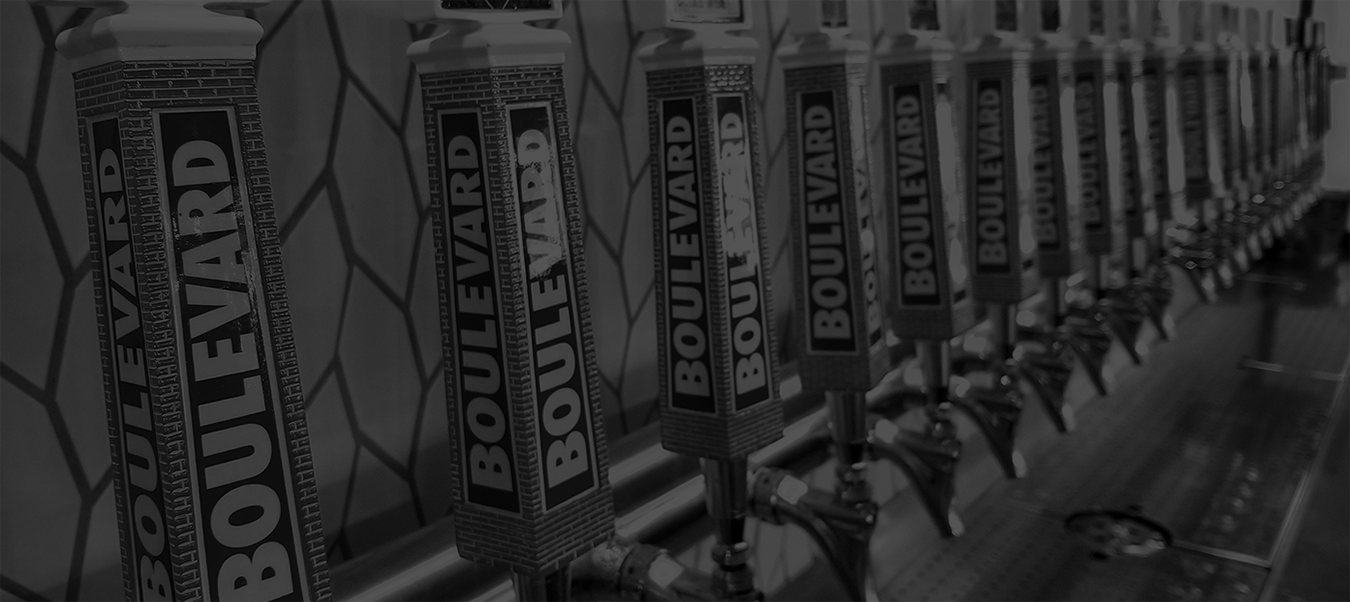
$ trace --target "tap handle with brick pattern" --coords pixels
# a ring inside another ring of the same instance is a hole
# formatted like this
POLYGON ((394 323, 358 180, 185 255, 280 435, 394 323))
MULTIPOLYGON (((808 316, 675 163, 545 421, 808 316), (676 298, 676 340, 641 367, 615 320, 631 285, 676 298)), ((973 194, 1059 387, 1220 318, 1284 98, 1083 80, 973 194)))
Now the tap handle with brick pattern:
POLYGON ((513 573, 518 600, 566 599, 569 595, 570 563, 610 537, 614 521, 589 302, 576 166, 564 89, 563 61, 570 40, 566 32, 529 26, 527 22, 561 17, 561 1, 488 2, 467 0, 406 2, 405 19, 435 21, 436 31, 407 50, 421 78, 437 261, 452 461, 449 466, 459 552, 464 557, 509 568, 513 573))

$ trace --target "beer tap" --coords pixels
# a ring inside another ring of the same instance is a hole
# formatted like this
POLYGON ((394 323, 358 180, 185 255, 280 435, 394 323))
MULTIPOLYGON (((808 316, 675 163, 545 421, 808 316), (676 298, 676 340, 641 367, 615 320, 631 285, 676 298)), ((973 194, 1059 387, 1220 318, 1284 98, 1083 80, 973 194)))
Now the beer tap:
POLYGON ((763 235, 763 191, 759 116, 752 83, 756 41, 733 33, 750 29, 750 6, 741 0, 715 3, 669 0, 658 11, 645 6, 635 14, 641 30, 664 32, 664 38, 639 50, 647 78, 651 149, 662 444, 667 450, 702 457, 708 512, 715 524, 716 542, 712 550, 714 591, 724 600, 758 600, 764 596, 755 586, 744 529, 749 513, 747 456, 782 436, 783 406, 778 394, 775 332, 770 319, 769 257, 763 235))
MULTIPOLYGON (((1109 42, 1108 32, 1118 34, 1118 10, 1107 11, 1104 0, 1069 3, 1068 24, 1075 41, 1074 55, 1074 125, 1072 131, 1077 143, 1082 221, 1085 247, 1089 257, 1083 288, 1067 291, 1073 299, 1068 309, 1068 322, 1083 324, 1095 324, 1117 342, 1134 364, 1142 363, 1142 354, 1136 339, 1145 316, 1135 304, 1117 293, 1124 282, 1129 249, 1126 233, 1125 202, 1123 191, 1127 158, 1138 175, 1138 153, 1129 158, 1122 155, 1120 87, 1116 77, 1118 49, 1109 42)), ((1108 357, 1103 360, 1103 371, 1113 372, 1114 362, 1108 357)))
MULTIPOLYGON (((1032 134, 1029 148, 1034 205, 1034 229, 1043 302, 1039 324, 1020 325, 1021 340, 1013 355, 1058 429, 1065 433, 1073 427, 1072 406, 1066 404, 1065 389, 1076 364, 1089 367, 1100 360, 1099 343, 1110 339, 1094 325, 1082 324, 1075 328, 1064 324, 1065 280, 1084 269, 1085 253, 1079 203, 1068 201, 1079 197, 1077 140, 1071 135, 1075 117, 1073 82, 1073 45, 1065 34, 1061 0, 1034 0, 1024 3, 1023 25, 1032 46, 1028 92, 1032 134)), ((1100 370, 1087 370, 1099 392, 1106 395, 1107 387, 1100 370)))
POLYGON ((1113 17, 1116 27, 1108 27, 1107 40, 1114 44, 1117 55, 1116 72, 1118 85, 1122 172, 1122 186, 1121 193, 1126 239, 1127 273, 1132 282, 1148 270, 1153 255, 1147 245, 1156 232, 1157 220, 1153 204, 1151 169, 1144 110, 1143 69, 1144 47, 1135 37, 1136 3, 1125 0, 1107 0, 1108 17, 1113 17))
POLYGON ((1186 211, 1176 217, 1179 227, 1175 232, 1182 237, 1181 247, 1194 253, 1202 260, 1211 260, 1218 283, 1224 288, 1231 287, 1234 276, 1235 251, 1219 230, 1221 204, 1231 195, 1226 186, 1224 148, 1220 144, 1227 113, 1226 68, 1224 82, 1218 81, 1215 65, 1224 59, 1216 59, 1212 14, 1201 0, 1179 0, 1180 35, 1183 50, 1178 60, 1178 81, 1185 173, 1186 211))
MULTIPOLYGON (((958 369, 972 386, 951 389, 951 403, 973 416, 1007 476, 1014 479, 1025 474, 1025 460, 1015 445, 1015 431, 1023 401, 1017 374, 1018 304, 1039 289, 1036 265, 1036 241, 1033 234, 1031 168, 1027 149, 1031 141, 1030 116, 1027 102, 1030 43, 1017 33, 1021 3, 1016 0, 974 1, 966 5, 970 39, 965 42, 961 60, 949 63, 965 69, 956 88, 964 98, 962 113, 966 136, 964 182, 967 201, 965 227, 971 242, 970 294, 973 301, 987 303, 990 331, 983 357, 962 357, 958 369), (979 369, 969 373, 974 358, 979 369)), ((927 356, 942 359, 944 351, 931 351, 927 356)))
POLYGON ((1202 131, 1183 127, 1177 77, 1178 63, 1184 49, 1179 44, 1178 3, 1159 0, 1143 0, 1137 23, 1145 48, 1142 76, 1144 87, 1146 121, 1153 181, 1154 209, 1158 214, 1159 227, 1153 243, 1166 269, 1156 270, 1150 284, 1160 294, 1173 288, 1175 282, 1188 282, 1190 294, 1182 296, 1212 302, 1217 298, 1217 257, 1210 249, 1188 242, 1196 219, 1188 203, 1186 179, 1187 156, 1182 137, 1188 132, 1202 131), (1181 278, 1173 277, 1175 271, 1181 278))
POLYGON ((250 599, 326 600, 332 596, 289 307, 256 83, 256 47, 264 32, 255 20, 222 11, 259 8, 265 1, 48 0, 39 4, 97 12, 57 37, 56 48, 69 63, 85 185, 95 305, 104 379, 114 499, 122 563, 122 593, 127 600, 250 599))
POLYGON ((1108 40, 1115 44, 1117 52, 1116 72, 1118 81, 1121 145, 1122 199, 1126 240, 1127 283, 1106 291, 1116 311, 1138 314, 1148 320, 1139 324, 1133 347, 1139 356, 1146 355, 1153 341, 1170 336, 1170 320, 1167 307, 1172 297, 1169 278, 1159 276, 1167 271, 1156 263, 1158 252, 1153 246, 1158 234, 1158 220, 1155 202, 1152 150, 1149 144, 1144 71, 1144 46, 1136 37, 1137 24, 1143 17, 1136 9, 1144 8, 1137 3, 1124 0, 1108 0, 1108 22, 1114 19, 1116 27, 1108 27, 1108 40))
POLYGON ((965 380, 953 376, 949 341, 975 324, 975 310, 970 283, 960 147, 955 106, 961 74, 955 45, 947 39, 953 3, 924 0, 880 3, 885 30, 872 54, 880 69, 885 147, 884 163, 888 248, 897 293, 888 309, 894 335, 917 342, 916 377, 887 392, 878 405, 878 414, 868 418, 867 445, 871 455, 897 465, 905 473, 942 536, 960 536, 965 528, 953 507, 955 472, 962 446, 950 416, 954 404, 961 403, 972 413, 986 412, 986 426, 1007 415, 999 404, 1021 405, 1006 383, 987 391, 988 404, 975 408, 965 380), (918 429, 903 429, 886 417, 916 407, 921 407, 928 422, 918 429), (954 399, 952 383, 962 384, 959 401, 954 399))
POLYGON ((1272 67, 1277 83, 1276 159, 1277 179, 1273 186, 1276 191, 1277 203, 1284 207, 1284 222, 1291 225, 1302 217, 1305 206, 1303 192, 1303 175, 1301 171, 1300 152, 1304 105, 1302 64, 1299 60, 1299 28, 1295 19, 1288 15, 1288 11, 1282 11, 1273 18, 1284 23, 1284 27, 1278 27, 1274 33, 1274 56, 1272 67))
POLYGON ((1232 16, 1234 12, 1226 2, 1210 2, 1206 7, 1210 15, 1210 35, 1214 50, 1214 59, 1212 81, 1214 96, 1210 106, 1212 110, 1217 143, 1216 151, 1225 192, 1219 199, 1216 233, 1220 237, 1238 272, 1246 272, 1253 258, 1250 250, 1249 237, 1251 226, 1244 212, 1249 193, 1243 174, 1244 162, 1242 158, 1240 80, 1240 50, 1234 35, 1232 16))
POLYGON ((1288 20, 1279 17, 1273 9, 1262 10, 1262 36, 1269 49, 1264 67, 1266 90, 1266 129, 1262 151, 1267 166, 1264 191, 1268 218, 1274 237, 1282 238, 1293 228, 1297 216, 1301 215, 1301 208, 1295 203, 1292 164, 1289 155, 1290 141, 1292 137, 1295 110, 1292 94, 1293 63, 1288 20))
POLYGON ((1264 255, 1265 246, 1262 242, 1261 222, 1255 203, 1257 174, 1253 171, 1251 157, 1253 153, 1252 136, 1255 108, 1253 95, 1254 83, 1248 66, 1255 42, 1248 38, 1244 29, 1244 11, 1230 5, 1223 5, 1223 11, 1229 56, 1230 106, 1230 179, 1233 183, 1235 198, 1232 216, 1237 244, 1242 245, 1250 262, 1259 261, 1264 255))
POLYGON ((870 191, 871 164, 867 137, 865 84, 869 47, 848 37, 850 18, 848 3, 837 0, 805 0, 789 4, 789 29, 795 40, 778 52, 784 67, 793 241, 793 263, 797 276, 793 293, 801 327, 794 330, 799 372, 805 389, 824 391, 836 463, 834 492, 815 491, 782 470, 762 467, 753 478, 750 495, 751 515, 773 524, 793 524, 805 530, 820 547, 854 600, 876 600, 868 546, 878 510, 867 477, 866 394, 888 371, 889 354, 883 332, 873 200, 870 191))
POLYGON ((1313 134, 1315 138, 1314 165, 1314 175, 1311 180, 1316 195, 1321 189, 1321 173, 1324 168, 1323 141, 1330 130, 1330 83, 1332 66, 1330 61, 1331 55, 1326 43, 1326 23, 1317 19, 1313 24, 1313 43, 1311 59, 1315 68, 1312 93, 1315 103, 1313 134))
POLYGON ((1257 221, 1257 234, 1262 252, 1273 245, 1276 236, 1283 236, 1282 220, 1274 219, 1278 208, 1267 196, 1273 176, 1269 149, 1271 134, 1271 91, 1273 84, 1268 67, 1271 55, 1269 32, 1269 12, 1250 7, 1242 11, 1243 33, 1247 46, 1244 100, 1250 106, 1244 113, 1246 138, 1247 158, 1246 172, 1251 194, 1247 210, 1257 221))
MULTIPOLYGON (((1030 188, 1034 226, 1026 230, 1027 241, 1035 246, 1034 252, 1045 302, 1041 325, 1019 323, 996 312, 990 316, 998 333, 1006 322, 1012 329, 1003 340, 1015 342, 1014 346, 998 344, 1025 381, 1030 383, 1061 431, 1071 428, 1072 420, 1062 394, 1075 363, 1080 364, 1100 394, 1108 394, 1111 378, 1106 369, 1106 357, 1112 346, 1111 336, 1102 323, 1066 316, 1064 280, 1083 268, 1084 245, 1079 198, 1080 185, 1076 136, 1070 135, 1075 125, 1072 73, 1073 45, 1065 34, 1064 3, 1054 0, 1023 2, 1021 19, 1025 19, 1025 42, 1009 29, 1005 35, 1033 52, 1027 67, 1026 102, 1030 112, 1030 130, 1019 144, 1031 165, 1026 180, 1030 188)), ((1017 16, 1017 5, 1011 4, 1003 8, 1017 16)), ((1007 19, 1006 27, 1015 27, 1015 19, 1007 19)))
POLYGON ((420 75, 427 134, 430 188, 435 205, 435 234, 446 362, 445 373, 452 458, 449 467, 458 551, 463 557, 510 568, 518 600, 566 600, 571 593, 571 563, 611 536, 614 523, 582 242, 581 211, 561 67, 570 39, 563 31, 530 27, 527 22, 562 17, 561 1, 549 0, 502 8, 471 0, 416 0, 404 3, 406 20, 436 23, 433 35, 413 43, 407 50, 420 75))

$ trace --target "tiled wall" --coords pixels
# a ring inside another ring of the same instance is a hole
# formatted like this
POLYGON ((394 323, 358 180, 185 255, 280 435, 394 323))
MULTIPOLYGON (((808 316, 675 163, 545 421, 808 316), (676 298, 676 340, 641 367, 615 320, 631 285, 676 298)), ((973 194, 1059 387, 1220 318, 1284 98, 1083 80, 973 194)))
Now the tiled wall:
MULTIPOLYGON (((253 14, 267 32, 259 46, 259 90, 330 560, 337 563, 452 511, 442 464, 449 457, 419 83, 404 50, 429 29, 404 23, 389 4, 352 0, 276 0, 253 14)), ((58 32, 97 15, 88 9, 32 7, 26 2, 0 1, 0 38, 4 57, 0 224, 3 247, 0 295, 0 438, 3 486, 0 490, 0 598, 105 599, 121 595, 105 413, 96 338, 88 239, 69 64, 53 50, 58 32)), ((587 230, 586 248, 607 431, 613 441, 656 419, 654 304, 645 81, 635 51, 653 38, 634 29, 634 11, 657 10, 660 4, 647 0, 569 0, 564 18, 553 24, 573 37, 565 70, 580 169, 587 230)), ((789 287, 786 138, 781 126, 765 129, 766 199, 774 287, 789 287)), ((773 53, 787 43, 785 5, 752 2, 760 55, 755 67, 761 110, 767 124, 783 124, 782 71, 773 53)), ((868 6, 856 1, 859 38, 874 38, 868 6)), ((777 293, 776 323, 786 324, 791 294, 777 293)))

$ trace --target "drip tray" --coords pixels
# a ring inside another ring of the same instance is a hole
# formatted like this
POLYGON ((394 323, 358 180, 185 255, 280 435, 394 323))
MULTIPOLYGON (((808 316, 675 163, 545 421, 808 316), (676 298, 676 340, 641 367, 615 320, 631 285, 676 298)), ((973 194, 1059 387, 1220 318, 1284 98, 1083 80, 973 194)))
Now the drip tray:
POLYGON ((935 541, 916 552, 917 560, 906 565, 893 577, 879 582, 882 600, 1187 600, 1255 600, 1265 579, 1268 569, 1230 559, 1194 553, 1173 540, 1166 526, 1132 511, 1091 509, 1067 518, 1044 509, 1012 503, 974 505, 966 514, 968 532, 960 538, 935 541), (1105 542, 1098 543, 1093 533, 1105 533, 1105 542))
POLYGON ((1171 546, 1173 538, 1170 531, 1162 524, 1139 513, 1137 507, 1124 510, 1094 508, 1072 513, 1064 521, 1065 528, 1072 534, 1077 535, 1081 543, 1089 549, 1091 558, 1102 561, 1122 557, 1145 558, 1153 555, 1171 546))

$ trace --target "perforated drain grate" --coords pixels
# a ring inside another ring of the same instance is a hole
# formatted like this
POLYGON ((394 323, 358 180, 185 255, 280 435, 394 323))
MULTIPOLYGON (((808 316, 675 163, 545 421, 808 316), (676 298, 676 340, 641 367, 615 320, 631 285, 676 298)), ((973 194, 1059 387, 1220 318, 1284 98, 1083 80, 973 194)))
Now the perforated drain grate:
POLYGON ((1070 514, 1064 521, 1067 530, 1081 539, 1090 549, 1091 558, 1102 560, 1121 557, 1143 558, 1151 556, 1169 547, 1173 540, 1171 532, 1159 522, 1144 516, 1135 508, 1124 510, 1095 508, 1070 514))

